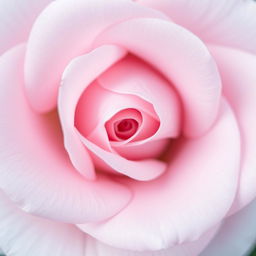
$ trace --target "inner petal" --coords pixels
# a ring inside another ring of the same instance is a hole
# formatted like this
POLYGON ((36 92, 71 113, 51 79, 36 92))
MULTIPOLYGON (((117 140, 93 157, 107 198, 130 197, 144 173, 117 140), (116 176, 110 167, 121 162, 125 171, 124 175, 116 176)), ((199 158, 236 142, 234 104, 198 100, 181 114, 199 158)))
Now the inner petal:
POLYGON ((142 115, 139 110, 131 108, 127 108, 129 109, 124 109, 115 114, 114 116, 105 123, 105 127, 109 140, 113 142, 120 142, 129 140, 130 141, 139 132, 142 122, 142 115))
POLYGON ((128 55, 121 60, 114 64, 88 86, 81 95, 76 107, 74 122, 79 138, 90 153, 97 170, 122 174, 137 180, 151 180, 160 176, 166 169, 166 164, 163 160, 158 158, 165 150, 169 139, 178 137, 180 130, 180 111, 181 113, 179 98, 172 86, 161 74, 147 63, 132 55, 128 55), (127 113, 112 120, 110 119, 126 110, 127 113), (127 112, 133 112, 139 113, 137 116, 127 112))
MULTIPOLYGON (((148 121, 149 127, 146 128, 150 131, 152 126, 159 126, 157 130, 156 130, 148 136, 143 136, 143 139, 149 138, 154 134, 154 138, 150 138, 151 141, 153 139, 174 138, 178 136, 180 131, 181 115, 179 100, 173 88, 172 84, 165 80, 163 76, 149 64, 133 55, 129 55, 113 65, 97 79, 97 80, 102 87, 114 93, 117 93, 123 95, 131 95, 136 96, 152 104, 155 114, 157 115, 151 116, 148 110, 145 117, 148 121)), ((144 107, 141 111, 145 112, 144 107)))
MULTIPOLYGON (((157 116, 152 105, 146 101, 138 97, 133 95, 121 94, 108 90, 104 88, 95 80, 84 92, 79 101, 76 110, 75 121, 75 125, 82 134, 86 137, 90 136, 91 133, 95 131, 98 126, 101 126, 106 127, 109 120, 115 121, 124 119, 128 118, 131 119, 135 119, 139 124, 142 119, 142 111, 154 116, 156 115, 157 120, 157 116)), ((114 132, 115 131, 111 132, 111 136, 115 136, 114 132)), ((108 127, 109 134, 112 127, 108 127)))
POLYGON ((128 139, 135 134, 138 128, 138 123, 136 120, 132 119, 123 119, 123 120, 116 122, 115 121, 114 128, 115 132, 118 138, 119 136, 119 138, 124 140, 128 139))

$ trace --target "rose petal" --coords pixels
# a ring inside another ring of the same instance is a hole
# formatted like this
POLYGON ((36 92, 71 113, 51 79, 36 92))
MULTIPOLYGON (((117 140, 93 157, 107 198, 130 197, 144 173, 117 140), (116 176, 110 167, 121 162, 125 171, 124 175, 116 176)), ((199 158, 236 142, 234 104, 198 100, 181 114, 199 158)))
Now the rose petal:
POLYGON ((114 65, 98 78, 99 83, 105 88, 111 91, 126 95, 135 95, 151 103, 159 119, 160 125, 158 131, 149 140, 174 137, 178 136, 180 129, 180 108, 177 96, 171 85, 152 68, 135 57, 130 56, 123 59, 114 65))
POLYGON ((168 15, 173 21, 190 30, 208 43, 210 43, 234 47, 250 51, 256 54, 256 29, 255 31, 256 23, 256 3, 252 0, 247 0, 243 1, 239 0, 230 0, 220 1, 204 0, 200 1, 194 0, 138 0, 139 3, 158 10, 168 15))
POLYGON ((115 181, 109 179, 99 175, 97 180, 93 182, 86 181, 75 170, 71 164, 64 149, 63 144, 61 131, 54 113, 46 115, 41 115, 34 113, 28 105, 23 93, 23 67, 25 47, 21 46, 13 49, 0 58, 0 114, 1 118, 0 123, 1 144, 0 153, 0 188, 14 201, 27 212, 64 222, 79 223, 86 221, 99 221, 108 218, 115 214, 125 206, 130 199, 130 191, 124 186, 115 181))
MULTIPOLYGON (((30 255, 43 256, 47 255, 52 256, 68 256, 72 255, 79 256, 89 255, 98 256, 148 256, 149 252, 144 252, 146 253, 123 250, 111 247, 102 243, 80 231, 72 225, 58 222, 53 222, 42 218, 34 217, 23 212, 14 206, 12 202, 8 200, 6 196, 0 191, 0 243, 6 254, 16 256, 25 256, 30 255)), ((150 252, 151 256, 168 256, 172 255, 179 256, 185 256, 196 255, 205 247, 216 231, 216 228, 206 234, 196 242, 189 243, 164 250, 155 252, 150 252)))
POLYGON ((172 156, 168 170, 159 179, 149 182, 137 182, 133 180, 122 180, 131 186, 134 195, 133 199, 128 206, 112 218, 104 222, 92 224, 83 224, 79 225, 80 228, 97 239, 110 245, 116 247, 134 250, 160 250, 171 246, 198 239, 203 233, 223 219, 226 215, 234 199, 237 187, 240 158, 240 140, 239 133, 235 118, 227 104, 225 104, 214 127, 204 136, 197 139, 184 139, 180 141, 172 156))
POLYGON ((212 126, 216 118, 221 94, 221 81, 214 61, 204 44, 194 35, 177 24, 158 19, 143 18, 139 19, 133 19, 111 27, 102 33, 96 40, 96 45, 111 43, 123 46, 136 55, 147 61, 157 68, 171 81, 177 90, 183 104, 184 110, 184 132, 186 136, 195 137, 203 134, 212 126))
POLYGON ((84 256, 85 234, 74 226, 70 224, 55 222, 45 219, 32 216, 20 210, 0 191, 0 244, 6 254, 14 256, 26 256, 30 255, 43 256, 68 256, 72 255, 79 256, 84 256))
POLYGON ((39 13, 50 3, 54 0, 36 0, 38 1, 30 0, 0 0, 0 39, 1 37, 0 44, 0 55, 12 47, 18 44, 27 40, 29 33, 34 22, 39 13))
POLYGON ((201 255, 202 256, 225 256, 229 255, 236 256, 247 255, 256 243, 256 224, 255 220, 256 212, 256 201, 253 201, 249 206, 232 216, 226 219, 224 223, 214 239, 201 255))
POLYGON ((137 142, 135 141, 142 143, 148 139, 148 141, 153 139, 156 135, 158 132, 160 128, 159 127, 161 126, 159 120, 144 112, 142 112, 143 120, 142 124, 139 130, 138 129, 138 133, 132 141, 137 142))
POLYGON ((219 68, 223 83, 224 94, 226 96, 235 112, 240 128, 242 140, 242 151, 241 176, 239 180, 239 189, 236 202, 232 210, 237 210, 243 207, 256 197, 256 187, 255 183, 256 177, 256 123, 256 117, 255 113, 256 105, 256 74, 255 70, 256 66, 256 56, 248 53, 229 48, 212 46, 210 48, 213 55, 219 68))
POLYGON ((130 141, 138 132, 142 123, 142 117, 141 112, 135 109, 131 108, 128 108, 121 111, 120 111, 104 124, 109 137, 111 141, 120 142, 126 141, 130 141), (128 132, 130 133, 132 129, 133 134, 128 137, 130 138, 124 139, 120 138, 117 133, 118 131, 118 125, 124 120, 132 120, 137 123, 131 123, 132 127, 130 127, 128 132))
POLYGON ((215 234, 218 228, 214 228, 208 232, 202 237, 196 241, 176 246, 174 246, 164 250, 142 252, 126 250, 115 248, 108 245, 102 243, 93 238, 88 236, 86 246, 86 251, 85 255, 102 256, 191 256, 198 255, 204 249, 215 234))
POLYGON ((163 162, 158 160, 150 159, 135 161, 128 160, 119 155, 105 150, 85 138, 80 134, 80 138, 84 145, 99 158, 106 164, 119 173, 123 174, 134 179, 146 181, 154 179, 161 175, 166 169, 167 165, 163 162))
MULTIPOLYGON (((62 82, 59 92, 59 97, 58 108, 64 136, 65 147, 75 168, 88 179, 95 179, 94 169, 88 165, 88 159, 89 157, 85 147, 83 146, 74 129, 75 110, 79 99, 86 87, 90 85, 93 80, 110 66, 124 56, 125 52, 120 47, 108 45, 105 45, 85 55, 76 58, 68 65, 63 75, 62 82)), ((96 98, 92 101, 98 102, 96 98)))
POLYGON ((108 0, 108 3, 104 0, 79 0, 75 1, 65 0, 55 1, 45 9, 43 13, 38 18, 31 32, 27 49, 25 70, 26 88, 30 103, 37 111, 48 111, 56 106, 58 88, 62 72, 71 59, 75 57, 91 50, 91 45, 95 37, 107 27, 125 20, 136 17, 150 17, 165 18, 163 14, 150 8, 146 8, 126 0, 108 0))
POLYGON ((130 143, 123 146, 124 145, 120 145, 112 143, 111 144, 112 148, 119 154, 124 157, 130 160, 139 160, 147 158, 156 158, 161 156, 165 151, 165 150, 170 142, 170 140, 168 139, 160 139, 162 140, 157 140, 149 141, 143 144, 141 144, 130 142, 130 143))

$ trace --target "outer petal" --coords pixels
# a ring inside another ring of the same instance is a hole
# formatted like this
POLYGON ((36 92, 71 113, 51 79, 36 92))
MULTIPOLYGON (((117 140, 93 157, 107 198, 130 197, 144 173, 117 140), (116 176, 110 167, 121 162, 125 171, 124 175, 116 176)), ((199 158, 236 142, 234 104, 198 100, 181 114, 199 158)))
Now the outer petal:
POLYGON ((16 45, 26 40, 27 40, 29 34, 32 26, 36 18, 39 14, 49 3, 54 0, 36 0, 38 1, 30 0, 0 0, 0 39, 1 37, 0 44, 0 55, 7 50, 16 45))
POLYGON ((0 188, 6 193, 25 210, 32 213, 61 221, 79 223, 86 221, 98 221, 114 215, 126 205, 130 198, 130 193, 124 186, 103 177, 99 176, 95 182, 90 182, 85 180, 75 171, 68 158, 63 146, 61 131, 54 113, 46 115, 39 115, 33 112, 29 107, 23 93, 23 76, 24 46, 20 46, 10 51, 1 57, 0 62, 0 133, 1 137, 0 158, 0 188))
POLYGON ((256 216, 256 201, 253 201, 250 205, 233 216, 226 219, 221 228, 214 239, 210 244, 200 256, 230 256, 228 255, 237 256, 244 256, 248 255, 249 251, 256 245, 256 224, 255 220, 256 216))
POLYGON ((224 94, 229 101, 236 115, 241 132, 242 138, 242 158, 240 183, 236 201, 233 210, 237 210, 244 206, 256 197, 256 128, 256 117, 255 113, 256 107, 256 56, 251 54, 228 48, 212 46, 210 49, 219 67, 223 83, 224 94))
POLYGON ((201 238, 197 241, 155 252, 138 252, 123 250, 111 247, 102 243, 91 237, 87 236, 73 225, 50 221, 45 219, 32 216, 25 213, 20 210, 10 202, 4 194, 0 191, 0 243, 7 255, 18 256, 26 256, 30 255, 43 256, 68 256, 72 255, 79 256, 159 256, 186 256, 197 255, 205 247, 216 232, 218 228, 215 228, 208 232, 201 238))
POLYGON ((205 247, 215 234, 218 228, 214 228, 208 232, 202 237, 196 241, 176 246, 171 247, 167 249, 158 251, 154 251, 140 252, 136 251, 124 250, 112 247, 102 243, 91 237, 87 237, 86 244, 86 250, 85 255, 92 256, 195 256, 199 254, 205 247))
POLYGON ((68 256, 72 255, 79 256, 84 256, 85 234, 77 229, 74 225, 50 221, 45 219, 32 216, 20 210, 0 191, 0 243, 5 254, 15 256, 27 256, 31 255, 38 256, 68 256))
POLYGON ((79 227, 98 239, 115 247, 124 248, 134 250, 158 250, 170 247, 174 245, 198 239, 203 233, 216 224, 225 217, 234 199, 238 180, 240 157, 240 139, 236 121, 230 109, 225 104, 220 114, 218 121, 212 129, 205 135, 197 139, 185 139, 179 142, 177 150, 171 158, 169 167, 165 174, 158 179, 150 182, 144 182, 126 181, 133 191, 134 195, 133 199, 128 206, 112 218, 104 222, 92 224, 85 224, 79 225, 79 227))
POLYGON ((75 1, 65 0, 54 1, 40 16, 34 26, 30 36, 26 58, 25 72, 26 76, 26 87, 30 102, 34 108, 40 111, 47 111, 56 105, 58 88, 62 72, 71 59, 75 57, 91 50, 91 45, 95 37, 105 29, 113 24, 135 17, 154 17, 161 18, 165 17, 163 14, 150 8, 146 8, 130 1, 124 0, 77 0, 75 1))
POLYGON ((166 14, 175 22, 190 30, 206 42, 221 45, 230 46, 250 51, 256 54, 256 3, 252 0, 227 0, 223 1, 201 0, 153 0, 138 0, 139 3, 161 11, 166 14))
POLYGON ((177 91, 183 104, 184 112, 184 135, 193 137, 202 135, 209 129, 215 120, 218 111, 221 89, 220 78, 214 61, 207 49, 201 41, 187 30, 173 23, 158 19, 140 18, 142 19, 135 19, 121 23, 108 29, 95 40, 96 45, 111 43, 123 46, 136 55, 147 61, 163 73, 167 79, 172 82, 177 91))

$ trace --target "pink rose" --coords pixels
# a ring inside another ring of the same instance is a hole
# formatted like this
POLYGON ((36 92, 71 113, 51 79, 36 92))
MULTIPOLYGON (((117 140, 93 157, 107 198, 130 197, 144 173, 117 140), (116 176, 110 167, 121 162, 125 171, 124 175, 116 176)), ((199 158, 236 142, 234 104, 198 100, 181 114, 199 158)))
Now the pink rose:
POLYGON ((1 138, 0 159, 0 246, 5 254, 15 256, 116 256, 168 256, 172 255, 179 256, 241 256, 249 250, 256 238, 255 214, 256 178, 256 113, 256 3, 249 0, 204 1, 172 0, 56 0, 0 0, 0 134, 1 138))

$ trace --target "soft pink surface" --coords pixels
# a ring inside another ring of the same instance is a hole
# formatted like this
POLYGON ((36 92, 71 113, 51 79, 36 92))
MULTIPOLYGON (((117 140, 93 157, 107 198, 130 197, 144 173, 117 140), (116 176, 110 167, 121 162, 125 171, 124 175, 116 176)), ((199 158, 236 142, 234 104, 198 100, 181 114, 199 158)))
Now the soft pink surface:
POLYGON ((249 204, 256 196, 255 120, 256 78, 255 72, 256 60, 256 4, 252 1, 229 0, 223 1, 197 0, 79 0, 75 1, 65 0, 54 1, 46 0, 0 0, 0 55, 0 85, 0 133, 1 137, 0 156, 0 247, 8 254, 16 256, 37 255, 62 256, 74 254, 78 256, 114 256, 149 256, 194 256, 199 254, 215 234, 220 224, 224 222, 216 239, 203 255, 231 256, 229 249, 241 245, 235 252, 239 256, 249 248, 254 239, 239 240, 239 231, 255 237, 255 228, 250 223, 250 216, 255 213, 255 204, 244 214, 234 215, 226 221, 227 217, 249 204), (138 127, 123 139, 117 133, 117 122, 126 119, 136 120, 138 127), (168 154, 162 155, 170 145, 168 154), (243 232, 242 225, 248 232, 243 232))
MULTIPOLYGON (((126 250, 109 246, 109 245, 102 243, 91 237, 87 237, 86 255, 105 256, 196 256, 200 254, 214 236, 219 227, 215 227, 210 230, 202 237, 196 241, 185 243, 165 249, 154 251, 143 251, 145 252, 138 251, 126 250)), ((226 256, 225 254, 220 256, 226 256)))
POLYGON ((211 230, 196 242, 189 243, 159 251, 153 252, 144 252, 144 253, 119 249, 108 246, 87 235, 73 225, 64 223, 56 222, 41 218, 35 217, 25 213, 19 209, 0 191, 0 224, 1 228, 0 237, 0 245, 6 255, 23 256, 33 255, 40 256, 68 256, 72 255, 79 256, 160 256, 189 256, 198 254, 209 242, 216 232, 216 228, 211 230))
MULTIPOLYGON (((127 95, 113 92, 102 87, 98 82, 93 82, 84 92, 79 101, 76 109, 75 122, 76 128, 86 137, 90 138, 91 141, 100 140, 95 143, 104 148, 109 148, 109 140, 105 128, 105 124, 114 116, 126 109, 134 109, 140 112, 141 118, 140 124, 144 126, 139 131, 137 139, 141 139, 151 137, 157 129, 159 125, 158 118, 152 105, 148 102, 140 98, 133 95, 127 95), (149 125, 150 122, 150 129, 147 129, 149 125), (151 118, 147 116, 153 116, 151 118)), ((127 118, 132 114, 126 111, 127 118)), ((71 91, 73 86, 71 83, 70 85, 71 91)))
POLYGON ((210 230, 199 239, 193 242, 186 243, 163 250, 151 252, 140 252, 118 249, 102 243, 84 233, 72 225, 48 220, 32 216, 19 209, 0 190, 0 224, 1 228, 0 237, 0 245, 6 255, 23 256, 33 255, 40 256, 68 256, 72 255, 79 256, 170 256, 185 256, 198 255, 201 251, 203 256, 225 256, 229 255, 240 256, 247 251, 255 240, 256 230, 254 223, 254 217, 256 213, 256 201, 244 210, 225 220, 222 224, 222 228, 215 227, 210 230), (202 251, 214 236, 219 229, 217 236, 203 252, 202 251))
MULTIPOLYGON (((131 161, 117 154, 111 150, 107 134, 105 130, 105 123, 112 115, 121 110, 129 107, 141 109, 149 114, 155 115, 151 105, 142 99, 148 100, 156 108, 160 121, 160 127, 154 136, 159 139, 162 139, 172 135, 176 136, 179 127, 178 104, 175 94, 165 82, 156 75, 152 74, 141 64, 136 65, 134 61, 128 66, 131 70, 133 65, 135 68, 130 71, 130 77, 134 85, 128 92, 125 83, 121 83, 115 84, 114 74, 107 75, 112 69, 108 70, 103 77, 98 79, 101 84, 109 90, 120 90, 130 94, 136 94, 132 96, 122 94, 112 93, 98 86, 96 82, 89 88, 87 93, 86 88, 94 77, 102 71, 109 64, 108 61, 116 61, 116 59, 122 57, 123 51, 119 48, 115 46, 104 46, 97 49, 92 54, 81 56, 76 59, 69 65, 64 74, 60 90, 59 103, 59 112, 64 134, 66 148, 71 158, 77 169, 87 177, 86 168, 86 163, 83 158, 83 154, 87 154, 86 149, 81 147, 80 141, 82 141, 87 148, 108 166, 117 172, 139 180, 150 180, 155 178, 162 174, 166 169, 166 163, 155 159, 148 159, 137 161, 131 161), (80 132, 76 130, 74 126, 75 110, 76 104, 83 90, 85 90, 84 97, 82 97, 78 106, 78 111, 77 116, 78 120, 77 126, 81 128, 80 132), (169 126, 169 120, 162 120, 167 114, 166 108, 170 109, 172 121, 169 126), (102 54, 106 63, 102 62, 100 64, 92 63, 93 59, 97 60, 100 56, 97 54, 102 54), (139 77, 141 91, 136 90, 136 80, 139 77), (156 96, 162 96, 163 106, 158 102, 156 96), (83 124, 78 121, 82 120, 85 115, 88 123, 83 124), (146 85, 151 86, 151 90, 143 89, 146 85), (137 72, 141 70, 145 72, 139 76, 137 72), (91 71, 87 67, 87 63, 90 63, 91 71), (74 148, 79 143, 79 150, 74 148), (172 101, 167 101, 167 97, 172 99, 172 101), (78 140, 78 133, 80 133, 80 140, 78 140), (100 125, 97 129, 97 121, 100 125), (93 132, 91 133, 94 127, 96 127, 93 132), (106 59, 108 55, 110 60, 106 59), (139 95, 140 98, 134 97, 139 95)), ((156 148, 151 151, 147 150, 149 155, 156 151, 156 148)), ((161 140, 158 144, 166 145, 165 141, 161 140)), ((163 148, 158 146, 159 150, 163 148)))
POLYGON ((24 95, 23 69, 25 46, 19 46, 8 52, 0 58, 0 101, 5 107, 0 109, 0 114, 1 118, 0 125, 1 142, 0 167, 0 188, 25 211, 44 217, 61 221, 73 223, 82 223, 86 221, 99 221, 114 215, 120 210, 129 202, 131 195, 130 191, 124 186, 108 177, 98 175, 98 179, 94 182, 87 181, 79 175, 71 164, 63 147, 62 135, 58 123, 58 119, 55 113, 50 113, 46 115, 41 115, 37 114, 29 107, 24 95))
POLYGON ((4 53, 5 51, 18 44, 27 41, 30 32, 33 24, 40 13, 47 5, 54 0, 35 0, 37 1, 31 0, 1 0, 0 13, 0 55, 4 53))
POLYGON ((256 32, 255 28, 256 22, 256 6, 254 1, 248 0, 227 0, 223 1, 201 0, 202 1, 194 0, 138 0, 137 2, 141 4, 152 8, 158 10, 167 15, 176 23, 190 30, 205 42, 208 43, 236 48, 256 53, 256 32))
MULTIPOLYGON (((84 92, 77 105, 75 120, 76 126, 82 135, 98 146, 108 151, 112 152, 116 151, 125 157, 135 159, 157 156, 161 154, 166 146, 168 138, 176 137, 179 133, 180 127, 181 112, 178 98, 171 85, 146 64, 133 57, 128 57, 120 61, 109 69, 102 75, 90 86, 84 92), (114 116, 118 112, 128 108, 138 109, 142 116, 141 125, 136 134, 128 140, 121 142, 109 142, 105 126, 109 119, 114 116)), ((70 85, 70 90, 73 90, 74 84, 71 80, 70 85)), ((81 61, 81 67, 86 66, 81 61)), ((82 69, 80 74, 84 76, 82 69)), ((81 86, 84 79, 81 79, 81 86)), ((63 98, 63 102, 68 101, 63 98)))
POLYGON ((224 94, 230 103, 235 113, 239 125, 242 143, 241 173, 239 181, 239 187, 236 201, 232 210, 239 210, 254 199, 256 195, 256 187, 255 183, 256 177, 256 117, 255 113, 256 109, 256 74, 255 70, 256 66, 256 56, 252 54, 229 48, 212 46, 210 49, 218 65, 223 83, 224 94))
MULTIPOLYGON (((0 245, 6 255, 21 256, 64 256, 87 256, 87 254, 84 254, 86 243, 85 235, 81 232, 73 225, 50 220, 43 218, 36 217, 26 213, 20 209, 0 190, 0 245)), ((88 256, 97 256, 97 254, 91 255, 88 254, 88 256)))
POLYGON ((145 8, 130 1, 124 0, 111 0, 111 4, 106 4, 106 0, 79 0, 75 1, 65 0, 55 1, 51 4, 41 13, 33 27, 28 43, 25 68, 25 74, 27 94, 30 102, 36 110, 44 112, 56 106, 58 86, 59 86, 61 75, 67 64, 75 57, 92 50, 92 44, 96 36, 111 25, 131 18, 140 17, 147 17, 164 18, 164 14, 149 8, 145 8))
POLYGON ((151 158, 160 157, 165 151, 168 147, 169 143, 171 143, 171 140, 167 139, 161 139, 159 140, 151 140, 146 143, 142 144, 130 143, 125 146, 119 146, 118 143, 112 142, 111 144, 113 149, 119 154, 130 160, 140 160, 144 158, 151 158))
POLYGON ((222 108, 217 122, 210 132, 203 136, 197 139, 181 139, 176 146, 174 155, 172 155, 171 161, 165 174, 160 177, 156 180, 149 182, 137 182, 126 179, 121 180, 130 186, 133 192, 133 198, 127 207, 115 216, 107 221, 99 223, 78 225, 80 228, 99 240, 116 247, 139 250, 157 250, 169 247, 179 243, 193 240, 197 238, 226 215, 234 199, 237 187, 240 157, 240 138, 238 129, 235 118, 227 104, 223 103, 222 108))
POLYGON ((75 112, 78 101, 82 93, 93 80, 110 66, 124 56, 125 52, 120 48, 116 46, 107 45, 98 48, 88 54, 79 57, 75 59, 69 64, 64 73, 62 79, 62 84, 59 90, 58 108, 64 136, 65 147, 75 168, 88 179, 94 179, 95 177, 94 168, 90 162, 91 160, 86 149, 82 144, 78 137, 75 127, 75 112), (98 59, 102 59, 103 60, 99 63, 98 59))
POLYGON ((115 136, 121 140, 126 140, 130 138, 137 132, 138 128, 138 123, 135 119, 129 118, 124 118, 126 119, 119 120, 112 124, 114 129, 114 133, 117 135, 115 136))
POLYGON ((142 116, 141 112, 135 109, 131 108, 126 108, 128 109, 121 110, 105 123, 105 127, 110 141, 119 141, 117 142, 129 141, 133 139, 138 133, 140 129, 140 127, 142 123, 142 116))
POLYGON ((184 109, 184 125, 183 130, 185 135, 191 137, 195 137, 203 134, 210 128, 215 120, 218 109, 221 92, 221 81, 214 61, 204 44, 198 38, 188 31, 181 27, 173 23, 158 19, 148 18, 140 18, 127 21, 113 26, 102 33, 95 41, 96 45, 111 43, 120 45, 150 63, 161 71, 170 82, 171 80, 181 99, 184 109))
POLYGON ((129 160, 119 155, 105 150, 91 142, 87 139, 80 135, 81 140, 87 148, 91 151, 106 164, 114 170, 119 173, 123 174, 136 180, 144 181, 148 181, 156 178, 165 172, 167 165, 165 162, 152 158, 152 159, 139 160, 135 161, 129 160))
MULTIPOLYGON (((169 83, 148 64, 135 57, 129 56, 118 62, 97 79, 102 87, 125 96, 127 98, 129 94, 137 96, 152 104, 155 112, 151 111, 144 107, 145 108, 141 109, 154 117, 159 119, 160 125, 158 130, 151 139, 149 135, 148 140, 175 137, 179 135, 180 130, 181 114, 180 103, 178 97, 171 84, 169 83)), ((148 127, 143 130, 145 131, 150 128, 148 127)))

